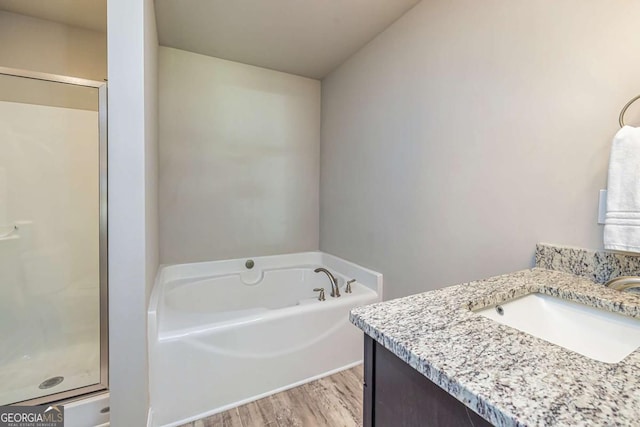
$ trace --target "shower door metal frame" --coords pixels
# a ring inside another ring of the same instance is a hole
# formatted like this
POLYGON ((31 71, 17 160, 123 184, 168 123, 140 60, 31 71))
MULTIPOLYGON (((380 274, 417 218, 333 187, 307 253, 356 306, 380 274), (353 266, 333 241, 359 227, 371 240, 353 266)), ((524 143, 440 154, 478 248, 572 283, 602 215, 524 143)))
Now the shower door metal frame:
POLYGON ((68 76, 58 75, 4 67, 0 67, 0 75, 4 75, 78 86, 94 88, 98 90, 98 96, 99 172, 99 278, 100 346, 100 379, 99 383, 23 401, 11 403, 14 405, 36 405, 59 401, 68 401, 108 391, 108 357, 109 353, 108 344, 108 210, 107 191, 108 187, 107 150, 108 143, 107 126, 107 83, 68 76))

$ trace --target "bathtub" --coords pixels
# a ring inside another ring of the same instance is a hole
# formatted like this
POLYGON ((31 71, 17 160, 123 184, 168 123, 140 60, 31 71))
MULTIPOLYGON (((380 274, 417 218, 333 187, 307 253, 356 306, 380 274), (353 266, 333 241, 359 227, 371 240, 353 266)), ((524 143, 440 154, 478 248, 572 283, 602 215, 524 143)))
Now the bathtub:
POLYGON ((219 412, 357 365, 363 360, 361 332, 347 321, 350 308, 380 301, 382 293, 382 275, 326 253, 309 252, 294 254, 252 258, 253 268, 246 267, 247 258, 241 259, 166 266, 160 268, 151 296, 148 310, 151 426, 175 426, 219 412), (332 299, 330 282, 327 275, 313 271, 317 266, 330 270, 338 280, 341 297, 332 299), (325 288, 326 301, 319 301, 314 288, 325 288), (346 280, 357 279, 352 285, 352 293, 345 293, 346 280))

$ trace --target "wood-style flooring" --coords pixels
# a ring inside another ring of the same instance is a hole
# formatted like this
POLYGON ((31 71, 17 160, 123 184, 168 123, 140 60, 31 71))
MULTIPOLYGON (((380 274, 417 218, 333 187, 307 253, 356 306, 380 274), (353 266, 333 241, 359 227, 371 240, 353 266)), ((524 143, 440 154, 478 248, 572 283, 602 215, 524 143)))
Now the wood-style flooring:
POLYGON ((359 366, 303 385, 194 422, 183 425, 182 427, 323 427, 357 427, 362 426, 362 397, 363 367, 359 366))

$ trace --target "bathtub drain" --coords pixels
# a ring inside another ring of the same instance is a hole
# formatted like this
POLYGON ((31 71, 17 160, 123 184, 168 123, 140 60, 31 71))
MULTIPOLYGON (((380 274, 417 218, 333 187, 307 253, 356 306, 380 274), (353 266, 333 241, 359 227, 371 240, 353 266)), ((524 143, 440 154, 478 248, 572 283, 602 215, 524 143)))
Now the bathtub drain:
POLYGON ((39 386, 40 389, 47 389, 56 386, 64 381, 64 377, 60 376, 56 376, 48 379, 42 382, 39 386))

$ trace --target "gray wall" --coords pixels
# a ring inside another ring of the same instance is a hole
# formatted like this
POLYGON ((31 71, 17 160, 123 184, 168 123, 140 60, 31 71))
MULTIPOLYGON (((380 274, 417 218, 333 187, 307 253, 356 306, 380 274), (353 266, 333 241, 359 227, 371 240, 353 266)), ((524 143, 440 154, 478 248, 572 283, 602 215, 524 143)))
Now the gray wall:
POLYGON ((160 251, 162 263, 181 263, 293 252, 318 249, 319 218, 320 81, 310 79, 161 46, 159 58, 159 118, 160 150, 159 155, 160 251))
MULTIPOLYGON (((59 75, 71 76, 100 81, 107 77, 107 56, 106 33, 77 28, 54 22, 4 11, 0 12, 0 66, 59 75)), ((13 100, 17 102, 96 110, 97 102, 93 96, 87 96, 85 91, 70 89, 64 85, 38 84, 26 79, 5 79, 0 79, 0 90, 4 100, 13 100)))
POLYGON ((79 28, 72 27, 58 23, 3 11, 0 12, 0 66, 78 77, 94 80, 101 81, 107 77, 107 53, 106 34, 79 28))
POLYGON ((598 190, 606 187, 606 170, 611 139, 618 128, 618 113, 626 101, 640 92, 640 39, 637 24, 640 20, 640 2, 626 0, 613 4, 597 0, 521 1, 428 0, 416 6, 323 81, 321 156, 321 249, 380 271, 385 275, 385 299, 530 267, 536 241, 551 242, 590 248, 602 247, 602 227, 596 224, 598 190))

